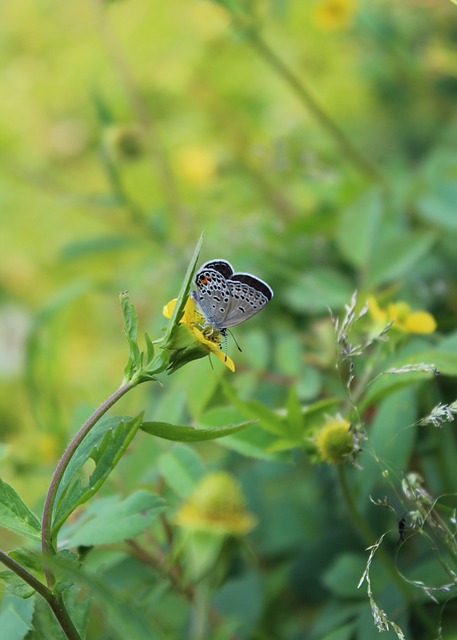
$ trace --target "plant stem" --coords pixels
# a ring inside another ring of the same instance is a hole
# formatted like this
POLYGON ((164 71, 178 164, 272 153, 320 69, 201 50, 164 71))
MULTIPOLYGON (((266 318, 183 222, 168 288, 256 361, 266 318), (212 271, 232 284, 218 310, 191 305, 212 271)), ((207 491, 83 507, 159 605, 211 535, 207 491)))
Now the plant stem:
POLYGON ((176 222, 180 219, 182 211, 176 179, 159 135, 158 127, 150 108, 145 102, 132 75, 131 71, 114 32, 106 16, 106 4, 100 0, 95 0, 94 5, 101 38, 112 61, 121 83, 125 90, 138 120, 148 132, 151 145, 152 158, 155 169, 162 188, 163 194, 171 215, 176 222))
POLYGON ((53 595, 51 590, 20 564, 12 558, 4 551, 0 550, 0 561, 11 570, 15 573, 34 589, 39 594, 49 602, 49 598, 53 595))
POLYGON ((256 28, 227 6, 225 6, 232 16, 235 26, 241 30, 247 41, 267 63, 289 86, 294 92, 300 101, 334 140, 348 160, 364 175, 376 182, 386 186, 384 178, 376 166, 355 147, 347 136, 331 117, 325 112, 307 87, 288 67, 284 62, 259 34, 256 28))
POLYGON ((41 596, 47 601, 68 640, 82 640, 80 635, 68 613, 61 594, 56 594, 48 587, 34 576, 6 553, 0 550, 0 561, 11 570, 14 572, 28 584, 41 596))
MULTIPOLYGON (((58 489, 64 473, 71 459, 79 445, 98 421, 113 405, 135 385, 131 383, 125 383, 118 388, 112 395, 108 397, 86 421, 67 447, 56 468, 49 487, 44 506, 42 525, 42 551, 44 555, 49 554, 55 555, 55 548, 52 530, 52 523, 53 509, 58 489)), ((48 567, 45 571, 48 586, 52 587, 54 583, 54 576, 48 567)))

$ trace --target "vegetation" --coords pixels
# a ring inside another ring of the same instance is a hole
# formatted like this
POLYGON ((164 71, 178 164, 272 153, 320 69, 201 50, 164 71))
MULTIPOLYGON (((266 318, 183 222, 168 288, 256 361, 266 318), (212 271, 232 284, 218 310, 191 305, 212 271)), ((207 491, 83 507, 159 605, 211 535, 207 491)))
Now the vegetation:
POLYGON ((423 640, 457 638, 457 493, 455 421, 457 410, 456 274, 457 270, 455 56, 457 8, 452 2, 341 0, 182 0, 164 2, 89 0, 85 4, 35 0, 24 13, 21 3, 9 3, 2 10, 0 141, 2 152, 2 248, 0 302, 0 561, 0 634, 9 640, 151 639, 364 640, 378 637, 423 640), (260 313, 226 334, 208 326, 190 296, 198 266, 214 257, 229 260, 237 271, 253 273, 273 287, 274 297, 260 313))

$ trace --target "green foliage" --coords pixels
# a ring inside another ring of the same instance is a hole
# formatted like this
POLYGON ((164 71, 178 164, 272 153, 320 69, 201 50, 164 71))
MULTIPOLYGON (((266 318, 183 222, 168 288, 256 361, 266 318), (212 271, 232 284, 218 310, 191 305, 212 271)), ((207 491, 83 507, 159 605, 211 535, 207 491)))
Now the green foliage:
POLYGON ((130 495, 122 501, 116 495, 95 501, 85 512, 82 518, 78 520, 77 527, 71 533, 67 542, 70 547, 87 546, 116 543, 129 538, 133 538, 152 526, 158 514, 164 511, 166 505, 163 499, 146 491, 140 490, 130 495))
POLYGON ((93 2, 87 12, 79 4, 37 0, 24 13, 21 3, 10 3, 2 15, 0 145, 4 155, 0 200, 3 212, 0 275, 0 516, 0 636, 9 640, 155 638, 366 640, 377 636, 420 640, 457 638, 456 456, 457 378, 456 279, 457 274, 455 3, 352 0, 181 0, 171 3, 93 2), (187 305, 197 266, 213 258, 229 259, 236 271, 253 273, 272 285, 275 297, 259 315, 221 335, 205 326, 206 346, 194 329, 204 327, 187 305), (218 492, 220 471, 227 481, 218 492))
POLYGON ((57 493, 53 523, 54 535, 58 532, 63 523, 74 510, 78 506, 90 499, 100 488, 119 461, 135 435, 141 423, 142 415, 132 419, 102 418, 91 432, 82 442, 76 450, 63 476, 57 493), (84 466, 90 459, 96 465, 86 482, 83 478, 81 472, 84 466))
POLYGON ((25 599, 12 595, 6 595, 3 601, 0 613, 0 625, 4 636, 10 640, 23 640, 26 636, 28 631, 32 629, 32 619, 35 603, 33 598, 25 599))
POLYGON ((237 432, 253 425, 256 421, 246 421, 241 423, 211 428, 173 425, 168 423, 158 422, 141 422, 141 429, 150 434, 169 440, 185 442, 198 442, 220 438, 237 432))
POLYGON ((0 522, 2 526, 22 535, 35 540, 40 539, 40 533, 41 529, 39 520, 30 510, 12 487, 0 479, 0 522))

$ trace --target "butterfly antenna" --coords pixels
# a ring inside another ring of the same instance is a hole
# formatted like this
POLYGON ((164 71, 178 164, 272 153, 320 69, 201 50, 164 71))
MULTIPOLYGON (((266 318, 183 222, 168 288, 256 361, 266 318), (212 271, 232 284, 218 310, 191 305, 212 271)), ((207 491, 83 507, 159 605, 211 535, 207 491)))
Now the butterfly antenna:
POLYGON ((228 329, 226 330, 229 332, 235 343, 237 348, 238 348, 239 352, 242 352, 242 350, 237 341, 233 333, 233 332, 228 329))

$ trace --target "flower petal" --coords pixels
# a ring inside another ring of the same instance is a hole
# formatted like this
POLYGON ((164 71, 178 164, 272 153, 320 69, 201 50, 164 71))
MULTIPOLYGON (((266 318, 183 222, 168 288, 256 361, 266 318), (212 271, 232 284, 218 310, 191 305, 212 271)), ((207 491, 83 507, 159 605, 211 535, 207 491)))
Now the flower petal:
POLYGON ((369 311, 372 317, 377 321, 381 323, 387 323, 387 312, 380 307, 375 297, 373 296, 369 296, 368 299, 369 311))
POLYGON ((417 311, 409 314, 403 321, 402 325, 405 330, 411 333, 425 334, 432 333, 436 330, 437 325, 435 320, 431 314, 425 311, 417 311))
POLYGON ((167 303, 163 308, 163 314, 167 319, 171 318, 175 307, 177 302, 177 298, 174 298, 174 299, 167 303))

